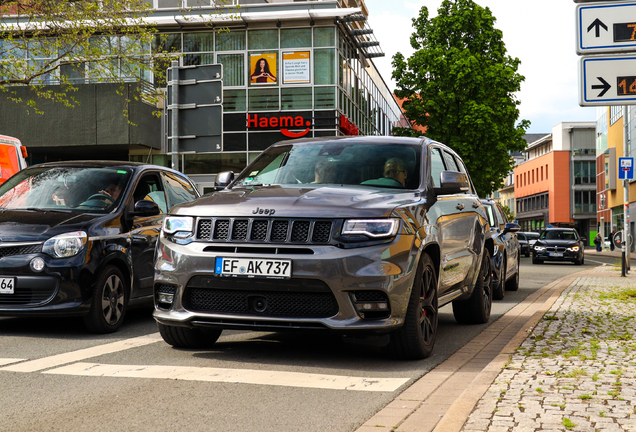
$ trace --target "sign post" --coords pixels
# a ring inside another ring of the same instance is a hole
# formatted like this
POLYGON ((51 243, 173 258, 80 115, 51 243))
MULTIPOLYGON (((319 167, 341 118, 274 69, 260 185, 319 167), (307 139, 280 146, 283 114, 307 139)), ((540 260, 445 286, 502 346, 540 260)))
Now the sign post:
POLYGON ((222 151, 223 135, 223 85, 222 81, 223 69, 221 64, 216 64, 196 66, 178 66, 178 61, 172 61, 171 66, 168 70, 168 92, 167 109, 170 113, 170 120, 168 124, 168 139, 170 143, 170 153, 172 157, 172 168, 178 170, 179 155, 183 153, 209 153, 222 151))
POLYGON ((624 208, 623 239, 628 240, 622 242, 622 276, 626 275, 630 267, 629 250, 629 187, 628 174, 633 180, 634 160, 629 157, 629 142, 628 103, 636 104, 636 1, 605 1, 591 2, 587 0, 576 0, 576 20, 577 54, 582 55, 579 67, 579 106, 623 106, 623 142, 624 158, 619 159, 619 179, 623 179, 624 197, 624 208))

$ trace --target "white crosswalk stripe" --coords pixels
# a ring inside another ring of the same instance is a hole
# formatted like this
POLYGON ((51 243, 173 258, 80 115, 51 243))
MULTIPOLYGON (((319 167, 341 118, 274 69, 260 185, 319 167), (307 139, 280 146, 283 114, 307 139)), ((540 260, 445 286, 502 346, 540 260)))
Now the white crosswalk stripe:
POLYGON ((105 377, 145 378, 193 381, 234 383, 325 389, 379 392, 391 392, 396 390, 407 382, 409 378, 378 378, 343 376, 307 373, 264 370, 234 369, 201 367, 155 366, 131 365, 111 365, 91 363, 76 363, 70 365, 42 372, 46 374, 105 377))

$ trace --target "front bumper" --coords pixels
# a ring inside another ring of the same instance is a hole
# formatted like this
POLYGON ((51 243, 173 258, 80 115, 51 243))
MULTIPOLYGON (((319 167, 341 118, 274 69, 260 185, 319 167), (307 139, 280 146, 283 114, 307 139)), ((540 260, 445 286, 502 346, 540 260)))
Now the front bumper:
POLYGON ((532 252, 534 260, 553 261, 568 261, 572 262, 577 261, 582 257, 583 253, 582 251, 552 251, 548 250, 538 251, 536 249, 532 252))
POLYGON ((344 249, 333 246, 301 246, 285 245, 274 255, 265 253, 268 248, 259 248, 249 244, 249 253, 226 253, 206 251, 210 243, 196 242, 179 246, 161 235, 155 265, 155 318, 157 322, 172 326, 270 330, 301 329, 386 332, 402 326, 417 266, 418 252, 414 245, 414 235, 399 235, 393 242, 358 248, 344 249), (292 278, 284 280, 255 278, 222 277, 214 273, 216 256, 228 258, 288 259, 292 261, 292 278), (386 302, 389 310, 367 313, 359 310, 363 302, 386 302), (170 290, 174 296, 171 304, 158 302, 158 293, 170 290))
POLYGON ((90 300, 86 294, 82 292, 79 279, 80 267, 84 261, 84 253, 71 258, 55 259, 43 253, 33 253, 24 255, 6 256, 0 259, 0 278, 11 278, 14 283, 14 292, 10 294, 0 294, 0 316, 74 316, 86 314, 90 306, 90 300), (30 266, 31 261, 36 257, 41 257, 45 263, 44 269, 40 272, 33 271, 30 266))

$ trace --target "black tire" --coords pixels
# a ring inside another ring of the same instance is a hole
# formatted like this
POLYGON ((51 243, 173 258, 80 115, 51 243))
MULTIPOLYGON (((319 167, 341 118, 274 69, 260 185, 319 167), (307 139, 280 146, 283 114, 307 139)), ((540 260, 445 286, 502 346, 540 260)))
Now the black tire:
POLYGON ((403 326, 390 334, 389 348, 394 357, 404 360, 419 360, 429 357, 433 350, 437 334, 438 318, 437 276, 431 259, 428 254, 424 253, 418 266, 409 301, 403 326))
POLYGON ((482 324, 489 321, 492 305, 491 272, 491 259, 490 252, 486 249, 484 249, 480 271, 470 299, 453 302, 453 313, 457 322, 461 324, 482 324))
POLYGON ((222 333, 222 329, 208 329, 190 328, 173 326, 157 323, 160 334, 166 343, 177 348, 195 349, 208 348, 214 345, 222 333))
POLYGON ((497 287, 494 288, 493 293, 493 300, 501 300, 505 297, 506 277, 506 270, 507 272, 506 262, 507 258, 504 254, 503 259, 502 266, 499 277, 497 287))
POLYGON ((123 276, 120 270, 114 266, 106 266, 99 273, 92 289, 92 293, 91 306, 88 314, 83 317, 84 323, 86 327, 90 332, 100 334, 112 333, 118 330, 122 323, 126 314, 128 299, 128 290, 123 276))
POLYGON ((519 287, 520 275, 520 259, 518 259, 517 271, 516 271, 514 276, 507 281, 506 280, 505 289, 509 291, 517 291, 519 287))

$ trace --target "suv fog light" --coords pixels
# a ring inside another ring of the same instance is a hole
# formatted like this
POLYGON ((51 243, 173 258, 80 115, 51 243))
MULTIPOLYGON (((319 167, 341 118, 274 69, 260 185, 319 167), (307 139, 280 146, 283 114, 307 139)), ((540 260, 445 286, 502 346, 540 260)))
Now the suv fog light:
POLYGON ((158 302, 171 305, 173 302, 174 298, 174 294, 166 293, 158 293, 158 302))
POLYGON ((45 264, 44 260, 40 257, 36 257, 31 260, 30 265, 31 270, 35 272, 40 272, 44 269, 45 265, 45 264))
POLYGON ((388 309, 388 304, 383 302, 375 302, 371 303, 356 303, 356 308, 360 311, 387 311, 388 309))

